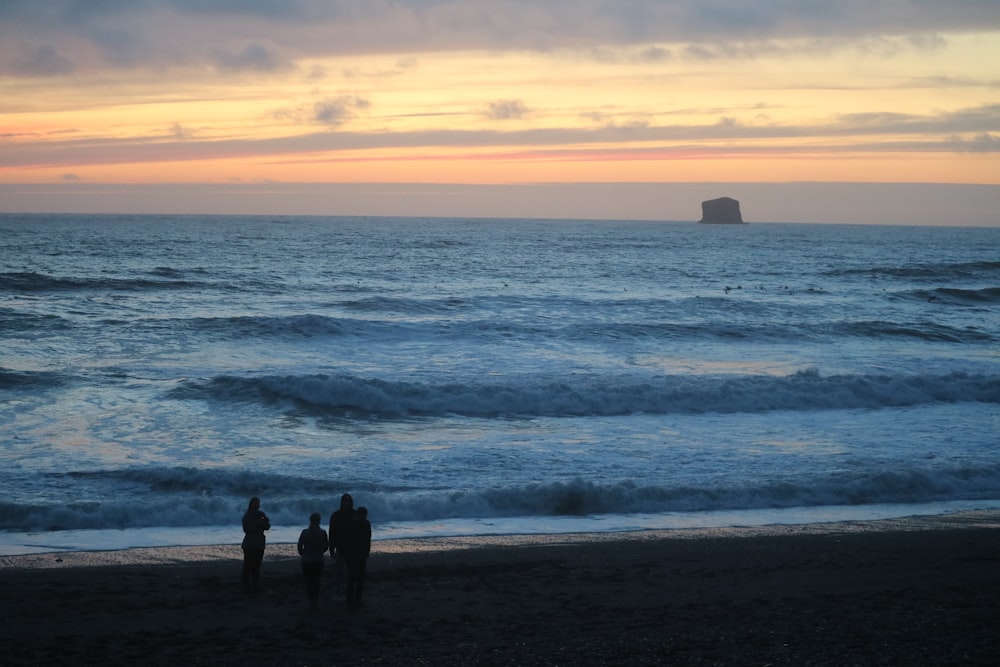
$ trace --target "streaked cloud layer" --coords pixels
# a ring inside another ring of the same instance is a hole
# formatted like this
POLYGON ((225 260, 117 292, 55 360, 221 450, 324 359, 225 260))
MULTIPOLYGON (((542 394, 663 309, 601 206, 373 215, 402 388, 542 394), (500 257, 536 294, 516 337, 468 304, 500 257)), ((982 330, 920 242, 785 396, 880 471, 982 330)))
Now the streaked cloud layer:
POLYGON ((0 184, 381 183, 469 184, 615 182, 916 182, 1000 186, 1000 2, 990 1, 785 2, 778 0, 558 0, 542 3, 514 0, 323 1, 319 0, 53 0, 0 2, 0 184))

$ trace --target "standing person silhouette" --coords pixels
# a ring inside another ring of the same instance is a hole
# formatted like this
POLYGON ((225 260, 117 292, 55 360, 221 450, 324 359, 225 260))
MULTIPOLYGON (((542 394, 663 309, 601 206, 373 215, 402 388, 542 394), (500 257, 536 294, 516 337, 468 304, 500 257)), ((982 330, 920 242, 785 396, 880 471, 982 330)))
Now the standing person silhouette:
POLYGON ((340 508, 331 514, 329 524, 329 547, 330 555, 334 560, 334 583, 335 593, 339 593, 343 572, 346 566, 347 534, 354 518, 353 499, 350 494, 346 493, 341 496, 340 508))
POLYGON ((264 512, 260 510, 260 500, 257 496, 250 499, 248 509, 243 515, 242 524, 245 535, 241 545, 244 555, 242 578, 245 587, 249 590, 259 588, 260 568, 264 553, 266 542, 264 532, 270 529, 270 521, 264 512))
POLYGON ((364 584, 367 560, 370 553, 371 537, 371 524, 367 518, 368 514, 367 508, 362 506, 357 509, 347 536, 347 551, 346 556, 348 572, 347 585, 347 605, 352 608, 360 607, 364 584))
POLYGON ((318 512, 310 515, 310 526, 301 532, 297 545, 297 549, 301 559, 301 566, 307 595, 312 609, 317 609, 324 565, 324 555, 328 548, 328 539, 327 532, 320 527, 321 516, 318 512))

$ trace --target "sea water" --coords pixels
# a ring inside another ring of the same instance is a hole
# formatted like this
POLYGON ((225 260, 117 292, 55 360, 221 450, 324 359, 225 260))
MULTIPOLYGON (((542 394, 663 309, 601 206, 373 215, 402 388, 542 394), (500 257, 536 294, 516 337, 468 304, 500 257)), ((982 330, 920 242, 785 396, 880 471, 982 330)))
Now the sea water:
POLYGON ((800 224, 703 225, 673 222, 395 218, 36 215, 4 214, 0 224, 0 553, 240 541, 240 518, 251 496, 259 496, 272 522, 271 541, 293 541, 313 510, 328 516, 346 491, 369 510, 377 538, 614 530, 822 521, 1000 507, 1000 229, 800 224))

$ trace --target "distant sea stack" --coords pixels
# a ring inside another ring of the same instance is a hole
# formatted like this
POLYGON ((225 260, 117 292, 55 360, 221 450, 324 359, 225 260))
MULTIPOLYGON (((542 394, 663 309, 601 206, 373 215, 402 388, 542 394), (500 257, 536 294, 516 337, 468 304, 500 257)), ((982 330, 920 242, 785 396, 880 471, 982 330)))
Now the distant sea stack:
POLYGON ((713 224, 743 224, 743 220, 741 214, 739 201, 728 197, 722 197, 716 199, 708 200, 702 202, 702 218, 698 223, 713 224))

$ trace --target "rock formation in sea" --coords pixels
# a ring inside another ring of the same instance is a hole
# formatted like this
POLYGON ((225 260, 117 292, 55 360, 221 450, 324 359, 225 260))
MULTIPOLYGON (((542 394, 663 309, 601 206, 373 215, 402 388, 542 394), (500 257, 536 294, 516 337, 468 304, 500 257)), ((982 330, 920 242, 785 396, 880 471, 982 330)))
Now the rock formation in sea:
POLYGON ((698 223, 715 224, 743 224, 743 219, 741 214, 739 201, 728 197, 722 197, 716 199, 708 200, 702 202, 702 218, 698 223))

